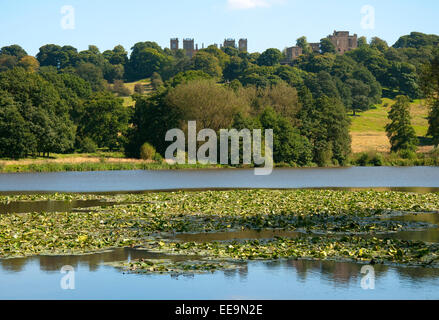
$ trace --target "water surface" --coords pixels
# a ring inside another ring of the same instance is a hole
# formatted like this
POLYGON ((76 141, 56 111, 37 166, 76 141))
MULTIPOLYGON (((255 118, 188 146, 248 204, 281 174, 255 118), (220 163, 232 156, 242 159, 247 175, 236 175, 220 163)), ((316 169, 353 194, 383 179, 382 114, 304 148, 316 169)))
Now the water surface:
MULTIPOLYGON (((38 256, 26 258, 0 259, 0 299, 207 299, 439 299, 439 269, 375 265, 375 290, 364 290, 361 286, 361 264, 340 262, 295 260, 250 262, 243 268, 201 275, 185 276, 128 274, 105 263, 143 258, 152 259, 171 258, 163 254, 156 254, 145 251, 125 248, 87 255, 63 256, 38 256), (65 265, 73 266, 75 271, 75 290, 62 290, 60 284, 62 277, 60 270, 65 265)), ((375 167, 365 168, 355 167, 331 169, 276 169, 271 176, 254 176, 253 170, 203 170, 143 171, 77 172, 44 173, 0 174, 0 192, 7 193, 48 192, 117 192, 194 189, 266 188, 273 189, 306 188, 364 188, 387 189, 423 192, 439 190, 439 167, 375 167)), ((0 212, 6 213, 13 212, 69 211, 81 208, 105 205, 100 202, 41 201, 28 203, 18 202, 0 206, 0 212)), ((237 233, 228 233, 179 235, 174 238, 184 241, 196 241, 260 239, 272 238, 276 236, 297 237, 301 234, 285 231, 261 231, 245 230, 237 233)), ((435 242, 439 242, 438 227, 420 231, 406 231, 387 236, 435 242)), ((391 218, 396 220, 419 221, 439 224, 438 214, 428 213, 421 215, 391 218)), ((170 256, 175 260, 184 260, 189 258, 182 256, 170 256)))
POLYGON ((46 257, 0 260, 0 299, 149 299, 153 300, 164 299, 178 300, 185 299, 355 299, 439 299, 439 269, 425 268, 397 267, 375 265, 375 290, 364 290, 361 286, 361 264, 324 261, 288 260, 280 261, 250 262, 244 267, 236 270, 220 271, 210 274, 185 276, 126 274, 115 268, 101 264, 105 262, 152 256, 151 254, 131 249, 120 249, 115 252, 83 256, 46 257), (60 271, 63 265, 72 265, 75 270, 75 290, 62 290, 60 284, 63 275, 60 271))
POLYGON ((302 188, 439 188, 439 167, 352 167, 350 168, 316 168, 294 169, 275 169, 271 175, 265 176, 254 176, 254 170, 241 169, 175 170, 143 171, 60 172, 50 173, 26 173, 0 174, 0 192, 30 192, 34 191, 51 192, 97 192, 132 191, 169 190, 194 189, 226 189, 249 188, 283 189, 302 188))

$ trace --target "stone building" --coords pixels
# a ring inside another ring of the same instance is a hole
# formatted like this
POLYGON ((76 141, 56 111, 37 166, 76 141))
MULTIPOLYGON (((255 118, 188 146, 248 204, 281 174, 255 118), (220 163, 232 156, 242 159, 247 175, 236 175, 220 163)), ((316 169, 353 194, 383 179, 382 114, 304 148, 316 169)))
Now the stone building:
POLYGON ((186 54, 189 58, 192 58, 195 52, 195 50, 194 39, 186 38, 187 39, 183 39, 183 49, 185 50, 186 54))
POLYGON ((290 47, 286 49, 286 55, 287 61, 292 61, 296 59, 301 55, 303 54, 303 51, 301 47, 295 46, 294 47, 290 47))
POLYGON ((356 49, 358 46, 358 39, 357 34, 352 35, 354 36, 349 35, 349 31, 334 31, 333 35, 329 35, 328 37, 334 45, 338 54, 343 54, 346 52, 356 49))
POLYGON ((170 49, 173 51, 177 51, 179 48, 179 39, 177 38, 172 38, 170 41, 170 49))
POLYGON ((248 46, 247 48, 248 43, 247 39, 243 39, 243 38, 239 40, 239 48, 238 48, 240 52, 247 52, 248 46))
MULTIPOLYGON (((187 39, 183 39, 183 49, 188 57, 191 58, 199 51, 198 44, 195 44, 194 39, 190 38, 185 38, 187 39)), ((247 52, 248 48, 247 46, 248 42, 246 38, 239 39, 238 48, 240 52, 247 52)), ((172 51, 176 51, 180 48, 179 45, 179 38, 171 38, 170 41, 170 48, 172 51)), ((224 45, 220 45, 220 48, 226 47, 230 47, 237 48, 235 39, 224 39, 224 45)), ((218 44, 212 44, 217 48, 218 48, 218 44)), ((202 49, 206 48, 205 47, 203 42, 202 49)))
POLYGON ((227 38, 229 39, 225 39, 224 42, 223 47, 226 48, 224 47, 229 47, 236 48, 236 43, 235 39, 227 38))
POLYGON ((316 53, 320 53, 320 43, 309 43, 309 44, 311 48, 312 52, 316 53))

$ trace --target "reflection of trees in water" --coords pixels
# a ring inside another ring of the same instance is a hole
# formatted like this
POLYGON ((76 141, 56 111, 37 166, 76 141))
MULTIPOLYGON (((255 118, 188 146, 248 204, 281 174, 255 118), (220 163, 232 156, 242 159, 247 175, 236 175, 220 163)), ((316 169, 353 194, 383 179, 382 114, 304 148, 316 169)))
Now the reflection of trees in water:
POLYGON ((19 272, 23 270, 26 265, 32 262, 38 263, 42 272, 59 271, 64 265, 72 265, 75 269, 79 266, 88 266, 91 272, 98 270, 101 264, 108 262, 123 261, 137 259, 171 259, 177 261, 187 260, 187 257, 179 256, 167 256, 163 254, 150 253, 146 251, 127 248, 122 248, 104 252, 85 255, 48 256, 37 256, 25 258, 0 259, 0 264, 3 270, 19 272))
POLYGON ((0 259, 0 264, 3 270, 10 271, 19 272, 23 271, 24 267, 29 263, 31 262, 31 258, 14 258, 12 259, 0 259))
MULTIPOLYGON (((87 255, 67 256, 37 256, 25 258, 0 259, 0 265, 2 270, 16 272, 22 272, 27 264, 36 263, 40 264, 40 270, 48 272, 61 270, 62 266, 71 265, 76 269, 80 266, 88 266, 91 272, 97 271, 102 264, 107 262, 122 261, 140 259, 170 259, 174 261, 194 260, 198 257, 190 256, 171 256, 163 254, 127 248, 123 248, 105 252, 87 255)), ((362 264, 343 262, 308 260, 281 260, 262 262, 265 268, 275 271, 280 268, 289 268, 295 271, 298 278, 303 281, 307 280, 309 273, 319 273, 328 280, 332 280, 340 284, 348 284, 353 281, 357 281, 362 277, 361 270, 362 264)), ((395 271, 402 279, 417 280, 434 279, 439 278, 439 268, 407 267, 391 267, 379 264, 373 266, 375 270, 375 275, 377 279, 384 277, 389 270, 395 271)), ((234 269, 223 270, 224 276, 231 279, 238 277, 244 280, 248 277, 249 269, 247 264, 242 264, 240 268, 234 269)))
POLYGON ((45 200, 41 201, 16 201, 5 204, 0 202, 0 214, 12 213, 49 212, 69 212, 74 209, 87 208, 98 206, 110 205, 117 204, 114 202, 106 202, 99 200, 71 200, 73 201, 65 200, 45 200))
MULTIPOLYGON (((289 267, 294 269, 299 279, 305 281, 311 271, 315 274, 317 272, 327 279, 329 280, 333 280, 337 283, 344 284, 348 284, 353 281, 357 281, 358 278, 361 278, 361 268, 363 265, 359 264, 344 262, 309 260, 288 260, 286 263, 289 267)), ((390 267, 383 265, 375 265, 376 278, 383 277, 390 267)))
POLYGON ((411 280, 419 280, 434 279, 439 278, 439 269, 437 268, 423 267, 398 267, 397 270, 398 276, 401 278, 408 278, 411 280))
POLYGON ((246 265, 242 265, 238 270, 239 275, 241 280, 246 280, 248 276, 248 264, 244 264, 246 265))
POLYGON ((70 265, 76 268, 80 265, 83 266, 88 266, 91 272, 95 271, 99 269, 99 265, 106 262, 121 261, 127 260, 129 256, 129 251, 125 249, 116 249, 116 250, 105 252, 87 255, 61 256, 43 256, 39 257, 40 270, 45 271, 59 271, 63 265, 70 265))
POLYGON ((238 271, 236 270, 238 269, 228 269, 223 271, 224 272, 224 276, 229 279, 232 279, 236 277, 238 271))

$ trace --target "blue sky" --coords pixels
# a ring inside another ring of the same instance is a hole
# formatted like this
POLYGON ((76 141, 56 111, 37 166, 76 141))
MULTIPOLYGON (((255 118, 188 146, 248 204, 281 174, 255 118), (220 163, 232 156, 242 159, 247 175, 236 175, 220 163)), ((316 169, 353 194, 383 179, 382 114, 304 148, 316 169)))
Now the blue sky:
POLYGON ((316 42, 336 30, 346 30, 369 37, 378 36, 393 44, 399 37, 412 31, 418 31, 426 33, 439 33, 439 1, 435 0, 410 1, 406 0, 307 0, 156 0, 48 0, 44 1, 26 0, 0 0, 0 47, 17 43, 34 56, 42 45, 50 43, 62 45, 72 45, 80 50, 85 50, 90 43, 96 45, 103 51, 121 43, 128 51, 134 43, 141 41, 154 41, 165 47, 169 47, 169 39, 173 37, 186 38, 195 38, 196 43, 203 44, 221 43, 226 38, 248 38, 250 51, 262 51, 271 47, 282 49, 295 44, 295 40, 304 34, 310 42, 316 42), (75 29, 66 29, 61 28, 61 8, 67 4, 75 9, 75 29), (374 29, 364 29, 361 22, 364 16, 360 11, 364 5, 371 5, 375 11, 375 22, 374 29))

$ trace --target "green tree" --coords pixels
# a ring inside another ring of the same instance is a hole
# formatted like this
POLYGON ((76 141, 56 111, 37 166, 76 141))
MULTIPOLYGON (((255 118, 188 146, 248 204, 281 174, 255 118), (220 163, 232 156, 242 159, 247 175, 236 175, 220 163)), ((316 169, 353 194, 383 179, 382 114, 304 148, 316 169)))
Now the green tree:
POLYGON ((151 84, 154 90, 156 90, 161 87, 163 86, 163 81, 161 75, 156 72, 152 74, 151 80, 151 84))
POLYGON ((386 41, 377 37, 373 37, 371 40, 370 45, 370 47, 377 49, 382 52, 383 52, 387 51, 389 47, 386 41))
POLYGON ((193 69, 202 71, 207 74, 213 77, 218 77, 218 78, 222 76, 222 71, 218 58, 217 58, 213 55, 205 51, 199 51, 192 59, 193 65, 193 69))
POLYGON ((130 116, 130 109, 123 106, 123 100, 114 96, 113 94, 105 92, 99 92, 92 95, 89 100, 85 102, 83 115, 82 113, 78 129, 78 136, 82 139, 87 137, 93 140, 100 148, 107 147, 112 150, 116 150, 120 149, 124 142, 124 138, 127 130, 130 116))
POLYGON ((21 114, 19 105, 14 100, 12 95, 7 92, 0 90, 0 157, 9 157, 15 159, 23 158, 28 154, 36 152, 36 142, 34 137, 30 131, 28 124, 21 114))
POLYGON ((331 53, 335 54, 336 53, 336 49, 334 45, 330 39, 328 38, 323 38, 322 40, 321 38, 320 45, 321 51, 323 54, 326 53, 331 53))
POLYGON ((264 129, 272 129, 274 138, 273 145, 273 160, 276 162, 282 162, 294 164, 302 166, 309 164, 312 160, 312 156, 311 145, 306 137, 301 136, 299 130, 293 127, 290 121, 278 114, 271 108, 266 108, 260 116, 259 121, 264 129))
POLYGON ((310 54, 312 51, 311 47, 308 42, 306 37, 304 35, 296 40, 296 46, 302 48, 304 54, 310 54))
POLYGON ((361 47, 368 46, 367 39, 365 36, 361 36, 363 37, 358 38, 358 47, 361 47))
POLYGON ((166 65, 171 63, 172 58, 166 55, 162 49, 156 43, 152 42, 139 42, 141 43, 136 43, 132 49, 132 51, 128 65, 128 77, 132 80, 138 80, 146 78, 151 76, 155 71, 160 73, 162 69, 166 67, 166 65))
POLYGON ((180 84, 186 83, 190 81, 196 80, 200 80, 204 79, 205 80, 213 78, 208 74, 200 70, 188 70, 190 71, 181 72, 176 75, 171 79, 167 81, 167 84, 171 86, 171 87, 175 87, 179 85, 180 84))
POLYGON ((79 60, 79 55, 76 48, 70 46, 66 46, 62 47, 57 45, 52 44, 48 44, 41 47, 37 53, 36 57, 39 62, 41 66, 53 66, 59 69, 63 69, 70 66, 75 67, 79 60))
POLYGON ((21 58, 18 64, 20 66, 24 68, 28 71, 34 72, 38 71, 40 65, 37 59, 31 56, 25 56, 21 58))
POLYGON ((415 132, 411 124, 410 105, 410 100, 405 96, 396 96, 396 102, 391 108, 389 112, 388 117, 391 122, 386 125, 386 132, 391 144, 391 152, 397 152, 401 150, 415 151, 417 146, 418 142, 415 132))
POLYGON ((434 56, 431 61, 423 66, 421 76, 421 87, 424 94, 430 107, 430 111, 428 119, 429 123, 429 129, 427 134, 433 137, 433 142, 437 147, 439 144, 439 49, 435 49, 434 56))
POLYGON ((0 72, 6 71, 7 70, 12 69, 18 65, 18 61, 17 57, 9 55, 3 54, 5 55, 0 55, 0 72))
POLYGON ((17 58, 17 60, 19 60, 25 56, 27 56, 27 54, 25 50, 20 46, 15 44, 15 45, 6 46, 1 48, 0 51, 0 55, 8 55, 13 56, 17 58))
POLYGON ((102 69, 101 69, 97 66, 91 63, 87 62, 81 62, 76 69, 76 74, 80 76, 80 77, 89 82, 91 86, 94 91, 98 91, 103 90, 104 86, 104 81, 102 69))
POLYGON ((75 127, 70 119, 68 103, 60 95, 55 86, 38 74, 32 72, 28 72, 22 68, 15 68, 0 74, 0 89, 9 92, 13 97, 20 109, 20 114, 26 122, 28 127, 36 142, 36 152, 48 154, 51 152, 56 152, 60 153, 72 150, 74 141, 75 127))
POLYGON ((281 52, 278 49, 272 48, 265 50, 259 57, 257 61, 259 66, 274 66, 279 64, 283 56, 281 52))
POLYGON ((232 56, 229 61, 226 65, 223 71, 223 76, 225 80, 231 81, 237 79, 238 79, 239 76, 243 74, 248 65, 248 61, 245 60, 237 56, 232 56))
POLYGON ((399 38, 397 42, 392 46, 395 48, 413 48, 418 49, 423 46, 437 46, 439 43, 439 36, 437 35, 428 35, 423 33, 417 32, 413 32, 409 34, 411 35, 406 35, 399 38))

